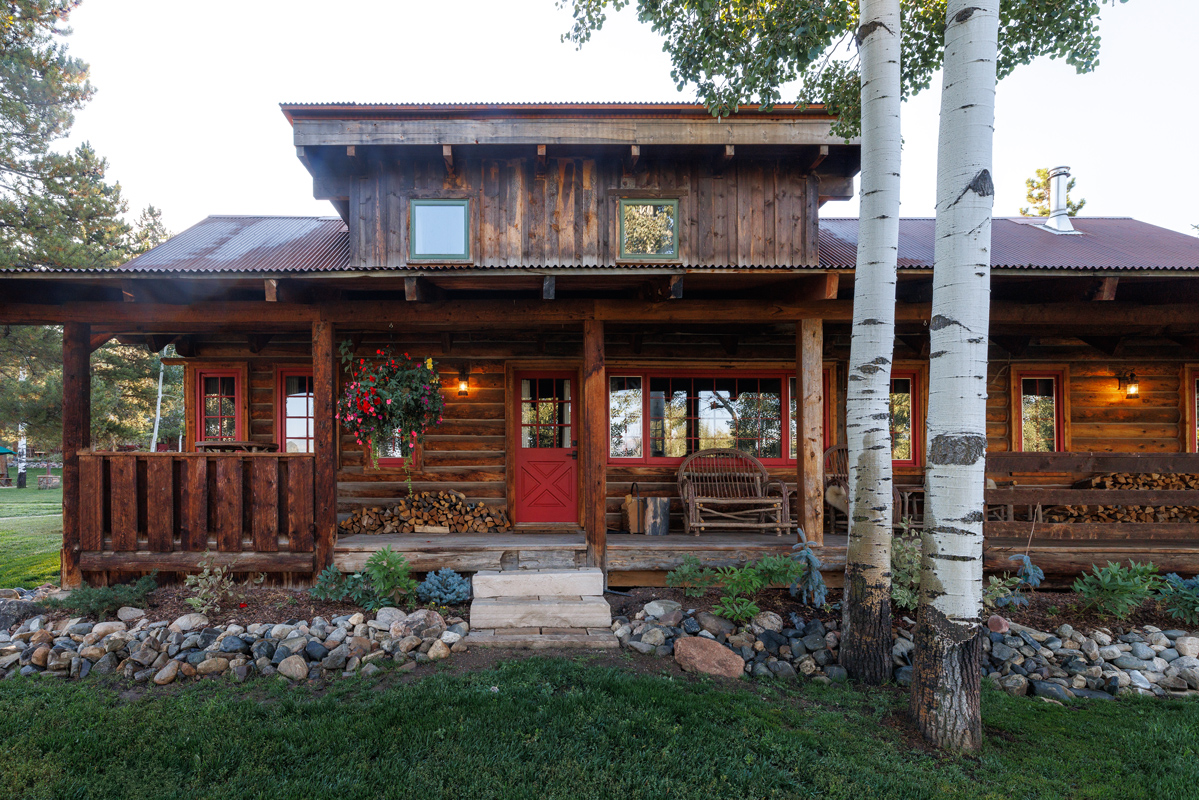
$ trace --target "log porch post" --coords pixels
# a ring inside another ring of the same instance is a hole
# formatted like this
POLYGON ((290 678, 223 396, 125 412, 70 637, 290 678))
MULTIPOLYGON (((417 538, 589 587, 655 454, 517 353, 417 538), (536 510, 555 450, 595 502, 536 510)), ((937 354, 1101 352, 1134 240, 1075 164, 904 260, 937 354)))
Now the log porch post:
POLYGON ((314 470, 314 576, 332 563, 336 531, 337 424, 334 418, 334 399, 336 387, 336 368, 333 324, 319 319, 312 324, 312 353, 314 388, 313 407, 315 461, 314 470))
POLYGON ((797 424, 797 479, 798 523, 803 529, 809 542, 819 545, 823 543, 823 319, 804 319, 796 323, 796 402, 797 424))
MULTIPOLYGON (((63 401, 62 405, 63 437, 62 443, 63 455, 62 481, 63 495, 63 545, 61 553, 61 587, 66 588, 78 588, 82 582, 80 563, 81 536, 80 527, 80 484, 79 451, 90 446, 90 336, 89 325, 81 323, 67 323, 63 329, 63 401)), ((99 502, 100 498, 88 498, 87 502, 99 502)))
POLYGON ((608 420, 607 415, 606 377, 603 321, 585 320, 584 324, 582 465, 586 539, 589 565, 606 570, 606 470, 608 420))

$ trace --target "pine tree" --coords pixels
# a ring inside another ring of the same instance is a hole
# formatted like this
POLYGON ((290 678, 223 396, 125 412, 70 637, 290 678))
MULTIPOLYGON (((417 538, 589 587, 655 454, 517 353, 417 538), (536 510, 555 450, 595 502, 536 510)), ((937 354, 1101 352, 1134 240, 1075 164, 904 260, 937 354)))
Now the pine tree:
MULTIPOLYGON (((1050 197, 1050 183, 1049 170, 1045 168, 1037 168, 1035 178, 1026 179, 1026 199, 1032 206, 1019 209, 1022 216, 1029 216, 1048 217, 1050 213, 1049 201, 1050 197)), ((1085 198, 1075 202, 1069 199, 1070 192, 1075 188, 1076 178, 1070 177, 1067 183, 1067 194, 1066 203, 1068 216, 1073 217, 1087 204, 1085 198)))
POLYGON ((10 0, 0 21, 0 165, 0 267, 27 266, 82 267, 113 266, 129 258, 129 226, 121 217, 127 209, 118 184, 105 181, 107 163, 86 143, 72 151, 58 152, 51 147, 69 134, 76 113, 94 94, 85 63, 68 55, 63 40, 70 30, 63 26, 70 12, 79 5, 79 0, 10 0))

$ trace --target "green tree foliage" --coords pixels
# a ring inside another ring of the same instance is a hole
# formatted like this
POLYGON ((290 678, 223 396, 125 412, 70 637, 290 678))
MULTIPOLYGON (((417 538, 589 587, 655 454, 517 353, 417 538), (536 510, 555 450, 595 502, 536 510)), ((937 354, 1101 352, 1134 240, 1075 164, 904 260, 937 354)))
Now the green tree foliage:
MULTIPOLYGON (((745 103, 757 101, 769 107, 779 102, 826 103, 839 118, 835 131, 845 136, 857 135, 860 121, 860 86, 856 50, 851 46, 858 27, 857 3, 849 0, 779 0, 770 3, 753 0, 636 0, 638 17, 664 38, 663 48, 672 59, 672 76, 680 90, 692 83, 700 99, 717 116, 726 116, 745 103), (798 97, 784 97, 784 86, 800 81, 798 97)), ((1102 5, 1126 0, 1005 0, 1001 5, 998 78, 1041 55, 1064 60, 1082 74, 1096 67, 1099 53, 1098 19, 1102 5)), ((903 0, 903 93, 906 98, 928 87, 942 62, 945 24, 945 0, 903 0)), ((563 39, 581 46, 602 27, 610 10, 620 11, 633 0, 558 0, 558 6, 572 8, 574 23, 563 39)))
POLYGON ((52 145, 69 134, 76 113, 94 94, 85 63, 68 55, 63 39, 70 32, 63 24, 79 0, 9 0, 0 19, 0 267, 27 266, 88 267, 117 265, 130 257, 132 227, 121 218, 128 209, 119 184, 105 181, 107 162, 86 143, 67 153, 53 150, 52 145))
MULTIPOLYGON (((1050 213, 1050 183, 1049 170, 1045 168, 1038 168, 1034 178, 1026 179, 1026 199, 1032 205, 1020 209, 1021 216, 1031 216, 1048 217, 1050 213)), ((1070 193, 1075 187, 1076 179, 1072 176, 1067 183, 1067 194, 1066 203, 1068 216, 1073 217, 1086 205, 1085 197, 1077 202, 1070 201, 1070 193)))
MULTIPOLYGON (((12 443, 16 440, 18 423, 25 422, 31 450, 57 451, 61 445, 62 406, 62 328, 46 326, 11 326, 0 330, 0 381, 4 382, 0 396, 0 442, 12 443)), ((91 356, 92 438, 96 446, 112 448, 125 444, 146 445, 153 425, 161 354, 150 354, 142 347, 121 345, 114 340, 98 348, 91 356)), ((175 441, 183 429, 183 367, 166 365, 164 375, 163 405, 160 441, 175 441)))
POLYGON ((130 255, 135 256, 143 254, 172 236, 163 222, 161 210, 152 205, 148 205, 141 213, 135 223, 129 247, 130 255))

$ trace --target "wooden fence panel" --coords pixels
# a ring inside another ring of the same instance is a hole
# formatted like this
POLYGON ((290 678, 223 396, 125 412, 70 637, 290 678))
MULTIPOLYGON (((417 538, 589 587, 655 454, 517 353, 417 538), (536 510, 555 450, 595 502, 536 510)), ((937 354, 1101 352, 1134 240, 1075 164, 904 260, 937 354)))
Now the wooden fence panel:
POLYGON ((103 471, 104 463, 101 459, 92 457, 80 457, 80 502, 79 506, 81 541, 80 545, 81 551, 100 551, 103 547, 103 471))
POLYGON ((147 460, 146 475, 146 484, 147 512, 146 527, 149 550, 153 552, 171 552, 173 548, 174 522, 174 496, 175 492, 173 462, 168 458, 152 458, 147 460))
POLYGON ((279 459, 253 459, 251 470, 251 514, 254 548, 258 552, 274 552, 278 550, 279 504, 279 490, 278 483, 279 459))
POLYGON ((286 526, 290 552, 307 552, 313 550, 314 506, 313 508, 314 494, 313 484, 314 476, 314 461, 310 459, 294 459, 289 461, 288 478, 288 515, 286 526))
POLYGON ((138 519, 136 468, 136 456, 121 456, 110 459, 111 535, 113 551, 132 551, 137 549, 138 519))
POLYGON ((241 550, 242 526, 242 462, 241 458, 218 457, 213 460, 215 483, 221 489, 211 499, 218 550, 225 552, 236 552, 241 550))
POLYGON ((208 548, 208 525, 207 458, 200 457, 184 459, 182 475, 183 503, 183 516, 181 527, 181 549, 185 551, 202 551, 208 548))

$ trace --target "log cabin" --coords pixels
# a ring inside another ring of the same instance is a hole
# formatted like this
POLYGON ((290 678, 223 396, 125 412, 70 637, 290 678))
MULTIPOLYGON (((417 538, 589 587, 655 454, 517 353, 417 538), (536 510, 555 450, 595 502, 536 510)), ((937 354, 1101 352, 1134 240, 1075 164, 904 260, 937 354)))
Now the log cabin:
MULTIPOLYGON (((351 572, 384 544, 404 553, 417 571, 600 567, 610 586, 656 585, 689 554, 710 565, 736 564, 790 550, 801 528, 822 557, 832 586, 844 564, 844 521, 824 500, 844 428, 857 221, 822 215, 825 204, 852 197, 860 143, 831 135, 831 119, 821 108, 745 108, 723 120, 687 103, 456 105, 283 104, 298 160, 336 213, 326 217, 212 216, 119 268, 68 270, 28 267, 0 272, 0 323, 64 326, 64 522, 61 577, 67 587, 145 571, 186 572, 206 558, 302 583, 330 564, 351 572), (184 452, 98 452, 90 440, 89 353, 113 337, 158 352, 171 343, 186 371, 187 434, 184 452), (337 352, 344 345, 361 358, 388 347, 436 362, 446 411, 407 466, 394 450, 369 454, 333 417, 345 378, 337 352), (682 535, 676 473, 685 455, 731 445, 747 451, 793 489, 792 532, 682 535), (405 522, 373 535, 361 532, 412 493, 456 510, 449 534, 405 522), (621 507, 627 496, 671 498, 669 535, 631 534, 621 507)), ((994 220, 988 418, 987 570, 1010 570, 1009 555, 1027 550, 1051 574, 1066 576, 1104 560, 1151 559, 1169 571, 1199 572, 1199 484, 1173 475, 1199 475, 1199 240, 1129 219, 1068 218, 1055 207, 1052 217, 994 220)), ((891 377, 897 517, 920 525, 934 221, 906 218, 901 225, 896 346, 891 377)))

